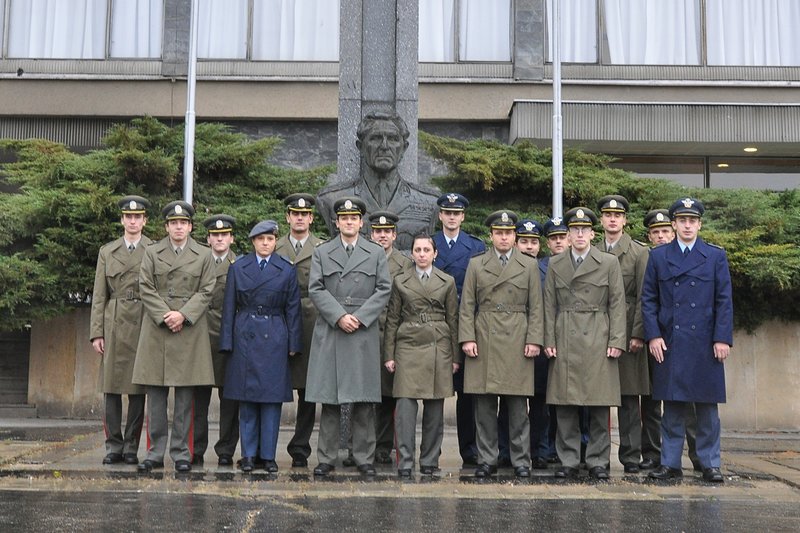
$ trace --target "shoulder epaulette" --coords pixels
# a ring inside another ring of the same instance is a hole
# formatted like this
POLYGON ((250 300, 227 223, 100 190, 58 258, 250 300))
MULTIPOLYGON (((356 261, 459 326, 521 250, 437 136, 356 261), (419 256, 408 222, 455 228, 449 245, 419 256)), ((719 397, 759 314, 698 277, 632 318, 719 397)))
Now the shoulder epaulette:
POLYGON ((276 256, 282 259, 289 264, 292 265, 294 264, 288 257, 278 253, 275 253, 276 256))
POLYGON ((706 241, 703 241, 707 244, 712 247, 715 248, 719 249, 724 251, 724 248, 716 244, 710 243, 706 241))

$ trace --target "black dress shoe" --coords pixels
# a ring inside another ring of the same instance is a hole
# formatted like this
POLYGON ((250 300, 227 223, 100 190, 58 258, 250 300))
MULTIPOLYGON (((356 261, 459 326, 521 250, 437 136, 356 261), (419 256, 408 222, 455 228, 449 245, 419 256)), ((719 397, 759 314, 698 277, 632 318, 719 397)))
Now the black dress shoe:
POLYGON ((463 457, 463 461, 462 468, 464 468, 474 467, 478 466, 478 458, 474 456, 468 456, 464 458, 463 457))
POLYGON ((255 469, 254 458, 252 457, 243 457, 239 462, 239 466, 243 473, 247 473, 251 472, 255 469))
POLYGON ((269 473, 277 473, 279 470, 277 463, 273 460, 265 460, 265 464, 264 469, 269 473))
POLYGON ((379 464, 392 464, 392 459, 390 453, 382 451, 380 452, 376 452, 375 457, 375 462, 379 464))
POLYGON ((121 463, 123 462, 123 455, 119 453, 109 453, 102 459, 102 464, 107 465, 121 463))
POLYGON ((590 477, 597 480, 608 480, 609 476, 608 472, 606 468, 601 466, 595 466, 590 469, 589 472, 590 477))
POLYGON ((624 472, 627 473, 639 473, 640 471, 640 467, 637 463, 633 462, 629 462, 624 464, 624 472))
POLYGON ((578 469, 572 467, 562 466, 557 469, 554 474, 555 478, 570 479, 575 479, 578 475, 578 469))
POLYGON ((294 468, 304 468, 308 466, 308 459, 302 456, 293 456, 292 461, 292 465, 290 465, 294 468))
POLYGON ((704 481, 714 483, 724 483, 724 477, 721 472, 719 468, 711 467, 703 469, 703 477, 704 481))
POLYGON ((192 465, 202 466, 204 463, 204 456, 199 454, 193 454, 191 462, 192 465))
POLYGON ((704 470, 703 466, 698 462, 693 462, 693 470, 696 472, 703 472, 704 470))
POLYGON ((548 464, 547 460, 541 457, 534 457, 532 460, 532 468, 535 469, 539 470, 543 470, 548 468, 548 464))
POLYGON ((314 476, 326 476, 335 470, 334 465, 326 463, 321 463, 316 467, 314 468, 313 473, 314 476))
POLYGON ((648 470, 658 468, 660 465, 660 461, 649 458, 644 458, 639 464, 639 468, 642 470, 648 470))
POLYGON ((649 473, 649 477, 653 479, 662 480, 668 480, 673 479, 682 478, 683 474, 681 469, 672 468, 662 464, 655 470, 649 473))
POLYGON ((192 465, 189 461, 185 460, 176 460, 174 467, 176 472, 184 473, 192 471, 192 465))
POLYGON ((412 474, 411 469, 399 469, 398 472, 398 477, 405 479, 410 479, 412 474))
POLYGON ((155 461, 147 459, 137 465, 137 470, 141 472, 149 472, 157 468, 163 468, 164 464, 163 461, 155 461))
POLYGON ((343 466, 347 467, 351 467, 356 466, 357 463, 356 463, 355 459, 351 453, 347 458, 342 461, 343 466))
POLYGON ((231 455, 225 454, 223 454, 219 456, 218 461, 218 466, 232 466, 233 464, 233 459, 231 455))
POLYGON ((125 464, 131 465, 135 465, 139 463, 138 456, 134 453, 126 453, 124 454, 123 455, 123 460, 125 464))
POLYGON ((476 478, 484 478, 488 477, 497 473, 497 465, 491 465, 484 463, 479 465, 476 469, 474 474, 476 478))
POLYGON ((436 466, 422 465, 420 467, 420 473, 424 475, 433 475, 436 471, 438 469, 436 466))
POLYGON ((376 471, 373 465, 369 463, 358 465, 357 469, 360 474, 368 476, 372 476, 376 475, 376 471))
POLYGON ((519 478, 526 478, 530 477, 530 470, 528 467, 524 466, 518 466, 514 468, 515 474, 515 476, 519 478))

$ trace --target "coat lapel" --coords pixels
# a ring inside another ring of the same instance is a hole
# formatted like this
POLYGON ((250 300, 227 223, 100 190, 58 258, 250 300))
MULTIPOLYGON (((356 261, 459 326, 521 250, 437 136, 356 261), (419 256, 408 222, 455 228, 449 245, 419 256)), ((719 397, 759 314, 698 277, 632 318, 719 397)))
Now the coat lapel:
POLYGON ((548 264, 548 273, 551 269, 558 278, 563 281, 566 285, 570 285, 575 275, 575 270, 572 265, 571 258, 568 254, 572 254, 570 250, 567 250, 560 255, 551 257, 548 264))
MULTIPOLYGON (((583 262, 575 271, 572 279, 576 280, 591 274, 599 268, 601 261, 599 254, 603 253, 593 246, 591 246, 588 254, 583 262)), ((571 257, 567 259, 571 261, 571 257)))
POLYGON ((343 246, 341 248, 341 253, 346 260, 342 274, 343 277, 370 257, 370 250, 364 247, 364 245, 370 246, 370 244, 364 242, 363 237, 359 237, 349 258, 348 258, 343 246))
POLYGON ((670 263, 673 268, 672 271, 674 276, 679 276, 697 267, 705 262, 708 254, 705 248, 705 243, 698 237, 690 254, 684 258, 677 241, 673 241, 675 245, 675 251, 676 255, 670 263))
POLYGON ((241 259, 236 263, 242 263, 241 270, 244 276, 248 278, 253 284, 257 284, 262 272, 260 269, 254 251, 241 259))

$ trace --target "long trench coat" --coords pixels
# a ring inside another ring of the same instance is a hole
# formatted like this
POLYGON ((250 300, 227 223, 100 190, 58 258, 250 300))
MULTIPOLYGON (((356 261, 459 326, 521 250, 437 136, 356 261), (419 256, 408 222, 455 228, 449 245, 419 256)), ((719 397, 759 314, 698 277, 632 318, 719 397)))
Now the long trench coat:
POLYGON ((255 253, 250 253, 234 263, 229 270, 225 291, 220 336, 220 350, 229 354, 224 385, 224 397, 228 399, 259 403, 274 403, 289 402, 293 399, 289 366, 289 352, 302 352, 302 331, 300 294, 295 270, 289 261, 274 252, 262 271, 255 253))
POLYGON ((214 385, 221 388, 224 384, 225 370, 227 362, 227 356, 219 351, 219 338, 224 296, 228 272, 229 268, 236 258, 233 252, 229 251, 226 257, 218 264, 215 263, 215 276, 216 280, 209 307, 207 314, 207 319, 212 357, 214 372, 214 385))
MULTIPOLYGON (((392 283, 394 285, 394 279, 407 268, 414 265, 412 259, 397 250, 393 250, 391 254, 387 257, 387 265, 392 283)), ((394 374, 390 373, 381 364, 381 395, 387 397, 393 397, 393 388, 394 374)), ((384 309, 379 318, 380 341, 382 348, 384 345, 385 324, 387 319, 388 307, 384 309)))
POLYGON ((189 237, 180 255, 176 255, 169 238, 165 238, 147 248, 142 262, 139 279, 139 290, 144 305, 146 317, 143 321, 133 373, 133 383, 158 386, 183 386, 214 385, 214 375, 207 322, 207 311, 215 283, 215 264, 208 249, 189 237), (171 310, 178 310, 187 318, 180 332, 172 333, 164 322, 163 315, 171 310))
POLYGON ((282 237, 277 241, 275 252, 285 257, 294 265, 300 292, 301 302, 303 333, 303 351, 291 357, 289 361, 292 389, 305 389, 309 362, 309 350, 312 340, 313 331, 317 316, 317 311, 308 294, 308 289, 312 255, 315 248, 324 242, 313 235, 309 235, 298 256, 287 235, 282 237))
POLYGON ((381 401, 380 378, 381 356, 378 319, 390 296, 391 284, 384 251, 381 246, 362 237, 358 238, 350 257, 346 253, 340 238, 336 237, 314 249, 309 282, 309 294, 318 311, 312 341, 306 390, 306 401, 313 403, 337 404, 381 401), (346 333, 337 326, 338 319, 348 313, 354 315, 362 324, 354 333, 346 333))
POLYGON ((651 252, 643 287, 642 308, 646 341, 662 336, 667 346, 664 362, 654 364, 653 387, 653 399, 660 400, 713 403, 724 403, 726 399, 724 364, 716 360, 713 353, 713 342, 733 343, 733 318, 732 285, 725 251, 698 238, 690 254, 684 259, 677 240, 655 248, 651 252))
POLYGON ((541 282, 535 259, 515 250, 503 268, 494 249, 490 248, 486 253, 471 259, 466 274, 461 298, 459 318, 459 342, 476 341, 478 348, 478 358, 466 357, 464 363, 464 393, 534 396, 534 359, 524 357, 525 344, 543 345, 543 339, 541 282))
POLYGON ((547 403, 555 405, 600 406, 618 406, 621 402, 618 364, 618 360, 607 356, 608 346, 624 350, 626 346, 626 312, 624 286, 619 263, 616 258, 592 246, 584 261, 577 269, 573 265, 572 254, 569 250, 550 258, 545 283, 544 303, 545 307, 545 346, 556 347, 557 355, 550 362, 547 390, 547 403))
POLYGON ((423 285, 412 263, 401 273, 394 278, 384 334, 384 361, 394 360, 396 364, 392 394, 398 398, 431 399, 445 398, 453 395, 452 364, 460 362, 461 351, 458 344, 458 300, 454 279, 449 275, 433 267, 429 280, 423 285))
POLYGON ((132 383, 133 368, 144 312, 144 308, 139 295, 139 271, 146 247, 153 242, 147 237, 143 235, 132 254, 127 248, 123 238, 115 240, 101 247, 98 256, 92 300, 89 341, 101 337, 105 340, 105 351, 101 364, 99 388, 101 392, 115 394, 144 394, 144 387, 132 383))
MULTIPOLYGON (((626 311, 626 335, 628 342, 633 338, 644 339, 644 331, 641 312, 641 290, 648 259, 649 252, 646 246, 633 240, 628 234, 623 233, 619 241, 615 244, 610 253, 618 258, 622 273, 625 291, 626 311)), ((650 383, 647 350, 643 348, 637 352, 624 351, 618 361, 620 377, 621 395, 650 395, 650 383)))

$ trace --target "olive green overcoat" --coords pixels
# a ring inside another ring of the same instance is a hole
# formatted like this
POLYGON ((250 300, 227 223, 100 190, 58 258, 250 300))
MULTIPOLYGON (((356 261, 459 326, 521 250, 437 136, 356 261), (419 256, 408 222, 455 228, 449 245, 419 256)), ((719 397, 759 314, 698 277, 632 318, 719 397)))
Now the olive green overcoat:
POLYGON ((215 263, 214 270, 216 282, 212 293, 211 300, 207 314, 207 319, 214 372, 214 385, 221 388, 224 384, 225 369, 227 364, 228 355, 219 352, 219 345, 220 327, 222 316, 222 308, 228 271, 231 264, 235 261, 236 257, 234 253, 229 251, 228 255, 218 264, 215 263))
MULTIPOLYGON (((387 265, 390 277, 393 280, 408 267, 414 264, 410 257, 407 256, 395 249, 387 258, 387 265)), ((381 396, 393 397, 393 386, 394 374, 388 372, 382 364, 381 369, 381 396)), ((384 309, 379 318, 379 327, 381 335, 381 346, 385 346, 383 341, 387 316, 388 307, 384 309)))

